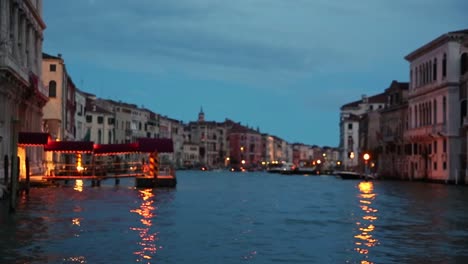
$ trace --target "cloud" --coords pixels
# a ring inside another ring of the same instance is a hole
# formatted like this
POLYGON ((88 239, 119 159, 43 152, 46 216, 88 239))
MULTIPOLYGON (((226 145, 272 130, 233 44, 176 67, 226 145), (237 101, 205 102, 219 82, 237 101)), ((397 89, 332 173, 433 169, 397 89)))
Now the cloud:
POLYGON ((435 22, 434 17, 443 20, 445 14, 456 18, 465 16, 460 9, 464 2, 460 0, 439 1, 435 0, 395 1, 360 0, 351 2, 316 0, 297 0, 293 1, 273 0, 245 0, 229 1, 207 0, 182 0, 174 1, 152 0, 128 1, 124 0, 104 1, 89 0, 87 5, 79 1, 50 0, 44 3, 50 25, 46 32, 46 44, 50 49, 59 50, 66 46, 69 57, 78 59, 101 58, 96 62, 105 67, 123 67, 129 70, 142 70, 157 75, 172 72, 203 78, 225 78, 249 83, 280 84, 324 72, 357 72, 372 69, 377 62, 401 60, 407 52, 433 37, 435 31, 442 33, 449 31, 452 21, 447 18, 447 23, 435 22), (415 33, 429 37, 422 40, 415 33), (66 23, 59 22, 63 17, 67 18, 66 23))

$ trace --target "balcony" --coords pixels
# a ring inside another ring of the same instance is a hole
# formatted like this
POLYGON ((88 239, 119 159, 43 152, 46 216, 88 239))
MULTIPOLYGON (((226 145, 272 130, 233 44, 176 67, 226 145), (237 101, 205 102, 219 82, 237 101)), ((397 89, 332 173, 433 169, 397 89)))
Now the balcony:
POLYGON ((408 129, 405 134, 405 138, 407 139, 416 140, 424 140, 432 137, 433 133, 433 126, 431 125, 427 126, 425 126, 414 128, 408 129))
POLYGON ((442 124, 444 123, 440 124, 436 124, 432 126, 432 135, 435 136, 442 136, 447 135, 447 128, 446 124, 442 124))

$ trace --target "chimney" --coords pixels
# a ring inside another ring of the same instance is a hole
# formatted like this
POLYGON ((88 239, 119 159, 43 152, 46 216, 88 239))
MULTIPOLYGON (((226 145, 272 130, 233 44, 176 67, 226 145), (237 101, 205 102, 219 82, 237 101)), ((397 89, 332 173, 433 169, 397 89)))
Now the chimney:
POLYGON ((60 58, 62 58, 62 54, 60 53, 59 52, 57 56, 60 58))

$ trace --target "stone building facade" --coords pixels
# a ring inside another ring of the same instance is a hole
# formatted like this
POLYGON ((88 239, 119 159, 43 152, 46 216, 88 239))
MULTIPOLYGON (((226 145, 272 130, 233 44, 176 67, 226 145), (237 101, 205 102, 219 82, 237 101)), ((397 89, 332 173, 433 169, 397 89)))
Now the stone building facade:
MULTIPOLYGON (((17 150, 22 159, 27 155, 30 159, 31 173, 37 174, 42 172, 42 149, 35 147, 28 147, 16 149, 16 145, 12 141, 13 135, 19 132, 42 132, 42 108, 48 99, 48 91, 42 84, 40 80, 42 73, 42 54, 43 32, 46 26, 42 18, 42 0, 0 0, 0 7, 0 177, 3 177, 4 159, 5 155, 11 158, 12 154, 17 150)), ((20 168, 22 172, 25 168, 20 168)))

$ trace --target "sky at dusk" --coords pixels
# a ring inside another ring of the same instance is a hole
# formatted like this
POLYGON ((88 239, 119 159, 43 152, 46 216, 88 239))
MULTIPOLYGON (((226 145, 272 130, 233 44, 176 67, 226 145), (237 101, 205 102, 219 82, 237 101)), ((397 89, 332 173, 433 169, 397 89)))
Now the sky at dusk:
POLYGON ((43 7, 43 17, 46 24, 43 51, 52 55, 62 54, 68 71, 78 88, 102 98, 118 100, 143 106, 157 113, 187 122, 196 120, 200 107, 204 109, 206 120, 219 121, 229 118, 269 134, 275 135, 291 143, 298 142, 313 145, 339 146, 339 113, 341 105, 360 99, 362 94, 371 95, 383 92, 393 80, 409 81, 409 65, 404 59, 405 55, 446 32, 468 28, 468 0, 366 0, 349 1, 329 0, 237 0, 233 1, 211 0, 84 0, 75 1, 46 0, 43 7))

